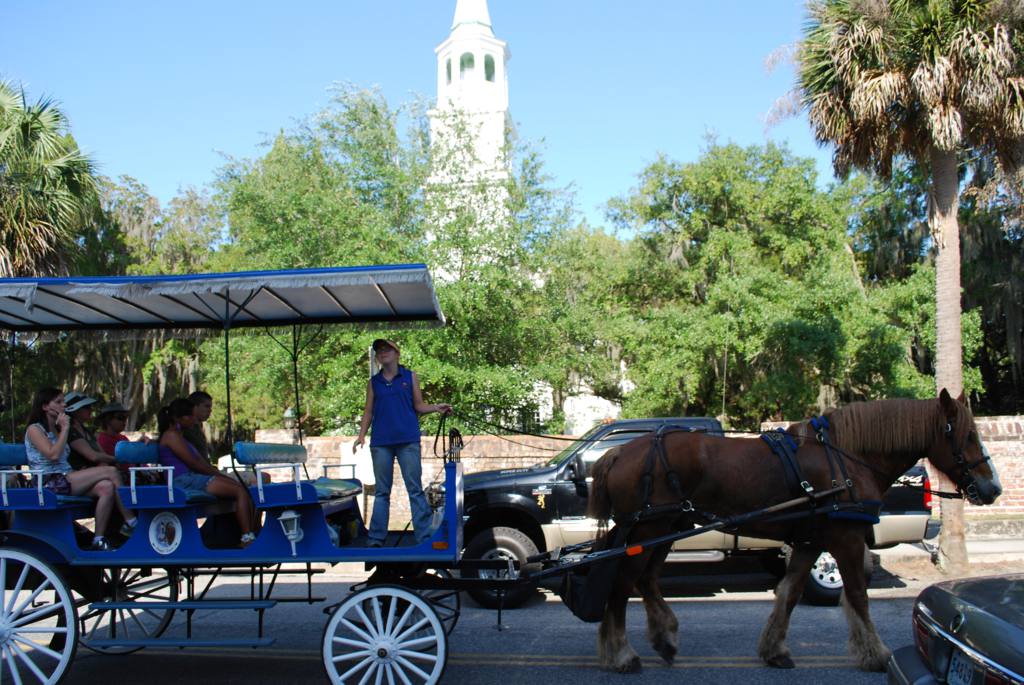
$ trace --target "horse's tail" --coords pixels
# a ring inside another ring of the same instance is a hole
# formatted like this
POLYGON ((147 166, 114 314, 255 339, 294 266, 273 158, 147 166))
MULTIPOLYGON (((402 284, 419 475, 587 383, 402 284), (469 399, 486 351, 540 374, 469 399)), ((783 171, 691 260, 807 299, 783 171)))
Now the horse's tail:
POLYGON ((616 446, 608 451, 596 461, 591 469, 592 480, 589 488, 588 509, 588 516, 599 521, 599 530, 602 534, 612 514, 612 504, 608 486, 608 474, 621 453, 621 446, 616 446))

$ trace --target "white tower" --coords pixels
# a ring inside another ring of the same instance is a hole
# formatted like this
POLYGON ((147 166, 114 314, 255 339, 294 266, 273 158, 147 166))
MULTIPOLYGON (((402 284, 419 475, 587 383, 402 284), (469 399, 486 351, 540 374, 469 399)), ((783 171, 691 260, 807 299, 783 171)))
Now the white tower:
POLYGON ((492 29, 486 0, 458 0, 450 35, 435 50, 437 57, 437 104, 430 113, 432 142, 435 147, 456 141, 456 129, 463 128, 468 149, 457 157, 461 179, 451 178, 451 173, 442 168, 435 169, 434 183, 501 181, 508 177, 507 161, 504 153, 507 133, 513 131, 509 110, 507 70, 510 54, 506 43, 496 38, 492 29))

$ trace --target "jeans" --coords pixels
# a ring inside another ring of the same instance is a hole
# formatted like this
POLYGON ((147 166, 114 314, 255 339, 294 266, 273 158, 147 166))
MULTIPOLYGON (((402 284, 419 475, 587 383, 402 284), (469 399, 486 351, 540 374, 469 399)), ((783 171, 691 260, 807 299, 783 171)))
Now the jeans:
POLYGON ((387 536, 394 461, 397 458, 403 479, 410 498, 410 505, 415 538, 418 543, 429 538, 432 513, 421 485, 420 442, 416 442, 394 445, 372 446, 370 448, 376 484, 369 533, 369 540, 383 543, 387 536))

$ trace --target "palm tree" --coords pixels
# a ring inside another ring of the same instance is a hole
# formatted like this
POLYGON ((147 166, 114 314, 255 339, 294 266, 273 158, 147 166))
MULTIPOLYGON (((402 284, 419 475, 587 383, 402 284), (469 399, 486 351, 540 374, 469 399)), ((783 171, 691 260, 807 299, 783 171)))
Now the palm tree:
MULTIPOLYGON (((956 396, 962 393, 959 206, 960 194, 959 155, 970 148, 995 156, 1010 179, 1019 171, 1024 133, 1024 8, 1019 0, 809 0, 810 17, 798 48, 798 86, 818 143, 834 145, 833 164, 837 174, 845 177, 853 167, 870 169, 887 178, 895 156, 906 155, 929 171, 931 180, 928 217, 936 254, 936 385, 956 396)), ((966 565, 962 501, 943 500, 939 564, 952 571, 966 565)))
POLYGON ((76 249, 75 239, 90 219, 96 204, 96 182, 91 160, 82 153, 68 131, 68 120, 51 100, 42 99, 34 104, 28 104, 24 91, 0 80, 0 276, 65 274, 71 257, 76 249))

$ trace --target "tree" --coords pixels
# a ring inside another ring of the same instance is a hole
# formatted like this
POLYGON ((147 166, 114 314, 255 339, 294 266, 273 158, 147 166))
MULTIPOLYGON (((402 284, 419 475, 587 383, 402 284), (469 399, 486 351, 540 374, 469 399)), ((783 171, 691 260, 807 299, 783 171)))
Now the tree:
MULTIPOLYGON (((222 170, 217 201, 226 211, 230 234, 214 259, 218 269, 263 269, 424 262, 430 265, 448 326, 408 336, 397 333, 403 360, 418 371, 426 397, 442 397, 469 412, 480 410, 502 419, 527 404, 536 376, 533 369, 547 342, 546 321, 538 315, 540 254, 546 236, 560 227, 566 214, 558 192, 549 188, 537 155, 514 151, 515 166, 500 190, 483 183, 426 189, 436 160, 429 143, 428 124, 422 103, 394 108, 376 91, 342 87, 330 105, 293 129, 275 135, 262 158, 234 161, 222 170), (500 221, 484 223, 464 200, 467 193, 504 197, 500 221)), ((365 397, 368 347, 373 333, 340 329, 324 332, 302 353, 303 414, 320 430, 347 431, 354 428, 365 397)), ((288 357, 270 338, 233 337, 232 374, 247 381, 232 385, 232 403, 256 425, 275 425, 291 402, 291 368, 288 357)), ((211 345, 204 348, 204 381, 217 399, 223 398, 223 383, 213 369, 221 366, 221 357, 211 345)))
MULTIPOLYGON (((837 174, 845 177, 853 167, 872 169, 887 178, 895 155, 908 155, 930 171, 931 183, 927 220, 936 245, 936 388, 947 388, 955 397, 962 392, 960 238, 957 214, 960 198, 959 156, 969 147, 991 151, 1009 171, 1014 171, 1024 133, 1024 15, 1018 2, 983 0, 811 0, 810 17, 798 53, 800 91, 818 142, 835 146, 833 161, 837 174)), ((966 550, 963 535, 962 500, 944 500, 940 560, 943 567, 958 571, 966 566, 966 550)))
POLYGON ((611 217, 621 228, 634 234, 621 266, 610 270, 617 280, 581 297, 582 301, 610 302, 612 315, 598 321, 594 335, 621 348, 636 389, 626 395, 624 409, 630 415, 710 414, 724 416, 734 425, 756 429, 767 418, 782 419, 822 411, 841 401, 893 396, 920 396, 924 388, 914 349, 928 349, 933 336, 921 336, 921 325, 934 320, 920 298, 934 298, 932 289, 913 268, 905 278, 886 283, 862 279, 863 268, 852 249, 850 236, 874 207, 859 204, 862 183, 843 184, 825 192, 818 189, 813 163, 774 145, 747 148, 712 144, 697 162, 683 165, 663 158, 646 167, 631 195, 611 202, 611 217))
POLYGON ((17 89, 7 82, 0 81, 0 277, 65 274, 78 247, 74 240, 92 215, 96 202, 96 186, 92 161, 81 152, 69 132, 69 121, 52 100, 42 99, 30 105, 23 89, 17 89))

